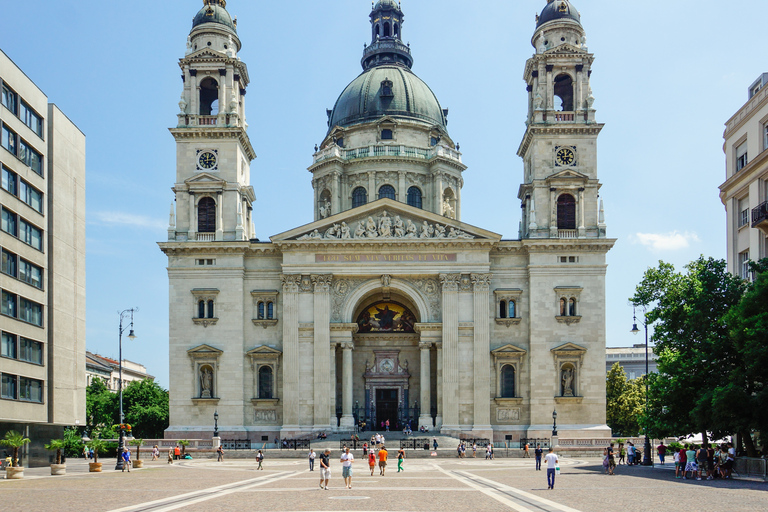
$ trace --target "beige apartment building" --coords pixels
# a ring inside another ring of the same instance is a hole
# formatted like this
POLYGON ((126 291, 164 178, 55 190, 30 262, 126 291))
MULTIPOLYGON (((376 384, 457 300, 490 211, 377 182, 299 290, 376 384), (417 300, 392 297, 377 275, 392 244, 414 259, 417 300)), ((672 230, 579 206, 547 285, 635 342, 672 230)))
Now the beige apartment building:
POLYGON ((0 332, 0 438, 10 429, 21 431, 33 441, 23 453, 24 465, 45 465, 51 456, 42 446, 53 438, 60 437, 64 426, 84 423, 85 416, 85 136, 66 116, 4 52, 0 51, 0 165, 2 172, 0 250, 2 257, 0 277, 0 332))
POLYGON ((764 73, 748 88, 748 100, 726 123, 724 150, 726 157, 726 182, 720 186, 720 198, 727 209, 727 258, 729 271, 746 279, 751 278, 749 262, 768 257, 768 150, 768 85, 768 73, 764 73))
MULTIPOLYGON (((116 360, 109 358, 90 352, 86 352, 86 386, 90 386, 95 379, 101 379, 109 390, 116 393, 119 391, 120 375, 119 367, 120 363, 116 360)), ((122 359, 122 388, 125 389, 130 383, 147 379, 154 380, 154 376, 148 374, 145 366, 125 359, 122 359)))

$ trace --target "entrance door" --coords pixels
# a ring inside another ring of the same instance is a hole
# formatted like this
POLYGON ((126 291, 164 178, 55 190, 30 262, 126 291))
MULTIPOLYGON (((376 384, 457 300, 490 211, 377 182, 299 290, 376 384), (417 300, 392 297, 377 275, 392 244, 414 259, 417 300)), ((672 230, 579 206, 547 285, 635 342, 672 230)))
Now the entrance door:
POLYGON ((376 414, 377 412, 376 424, 374 430, 381 430, 381 423, 389 420, 390 424, 390 429, 393 430, 396 428, 398 407, 398 389, 376 389, 376 414))

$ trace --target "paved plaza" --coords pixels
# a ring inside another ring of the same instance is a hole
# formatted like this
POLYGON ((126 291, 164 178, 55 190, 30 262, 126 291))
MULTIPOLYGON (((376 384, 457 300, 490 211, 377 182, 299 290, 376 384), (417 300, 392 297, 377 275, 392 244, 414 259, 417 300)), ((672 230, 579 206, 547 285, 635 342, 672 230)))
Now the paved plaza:
POLYGON ((405 460, 405 472, 399 473, 394 459, 383 478, 376 469, 373 476, 358 460, 354 469, 352 490, 345 489, 338 459, 333 459, 331 479, 328 492, 319 488, 319 470, 310 473, 304 460, 265 460, 265 471, 257 471, 255 462, 248 460, 224 461, 186 461, 169 466, 163 463, 149 463, 148 467, 128 473, 116 473, 110 468, 101 474, 88 474, 82 460, 69 462, 67 477, 44 476, 47 468, 29 470, 26 479, 19 481, 0 481, 0 501, 19 511, 66 511, 157 512, 180 510, 195 512, 252 510, 291 511, 430 511, 604 512, 610 510, 701 512, 765 511, 768 503, 768 484, 748 481, 676 481, 672 470, 661 468, 619 467, 616 476, 603 475, 599 460, 592 459, 561 459, 561 472, 554 490, 547 490, 546 471, 535 471, 531 459, 498 459, 490 462, 479 458, 460 460, 405 460))

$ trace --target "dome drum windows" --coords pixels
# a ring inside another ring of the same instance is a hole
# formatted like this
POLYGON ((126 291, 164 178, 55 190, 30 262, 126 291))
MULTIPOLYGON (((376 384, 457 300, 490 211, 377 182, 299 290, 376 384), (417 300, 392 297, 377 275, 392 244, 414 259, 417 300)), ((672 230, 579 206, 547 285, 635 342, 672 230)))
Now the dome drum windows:
MULTIPOLYGON (((390 117, 385 117, 382 121, 378 123, 378 141, 396 141, 397 124, 390 117)), ((387 82, 386 81, 382 83, 382 103, 388 104, 393 94, 389 97, 385 97, 383 93, 386 89, 383 84, 387 82)), ((390 88, 390 94, 392 91, 390 86, 390 88)))
POLYGON ((581 318, 580 303, 580 294, 583 289, 580 287, 557 287, 555 291, 557 299, 557 311, 556 318, 559 323, 564 323, 570 325, 580 322, 581 318))
POLYGON ((423 195, 421 190, 417 186, 413 186, 408 189, 407 196, 407 204, 410 206, 421 209, 423 208, 423 195))
POLYGON ((378 199, 386 199, 397 200, 396 191, 394 187, 390 185, 384 185, 379 188, 379 192, 378 199))
POLYGON ((220 290, 216 289, 193 289, 191 292, 194 298, 195 309, 193 317, 193 322, 197 325, 201 325, 204 327, 211 325, 215 325, 218 321, 216 315, 215 302, 220 290))
POLYGON ((519 289, 498 289, 494 291, 496 310, 496 323, 500 325, 504 325, 508 327, 512 325, 519 325, 522 319, 520 316, 520 304, 523 291, 519 289))
POLYGON ((270 290, 266 291, 251 291, 254 309, 252 322, 256 325, 259 325, 266 329, 267 327, 274 326, 278 323, 277 312, 277 297, 279 292, 275 290, 270 290))
POLYGON ((353 190, 352 195, 352 208, 357 208, 363 206, 367 203, 367 190, 363 187, 358 187, 353 190))

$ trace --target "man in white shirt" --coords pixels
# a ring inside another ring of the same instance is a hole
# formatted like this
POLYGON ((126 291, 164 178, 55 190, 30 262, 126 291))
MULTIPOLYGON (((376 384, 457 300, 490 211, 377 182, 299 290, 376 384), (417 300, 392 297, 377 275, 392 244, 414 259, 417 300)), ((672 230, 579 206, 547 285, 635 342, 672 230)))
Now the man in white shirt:
POLYGON ((544 457, 547 463, 547 475, 548 489, 554 489, 555 477, 557 465, 559 460, 556 454, 553 452, 553 448, 549 448, 548 454, 544 457))
POLYGON ((309 465, 310 471, 313 471, 315 458, 316 458, 316 452, 315 454, 314 450, 310 449, 309 458, 309 465))
POLYGON ((380 441, 381 445, 384 445, 385 443, 385 439, 384 435, 381 435, 380 437, 380 441))
POLYGON ((376 433, 375 437, 375 441, 377 446, 381 444, 381 438, 380 434, 376 433))
POLYGON ((345 451, 341 456, 340 461, 343 467, 343 471, 342 475, 347 489, 351 489, 352 467, 354 460, 354 455, 350 453, 350 449, 347 447, 345 451))

